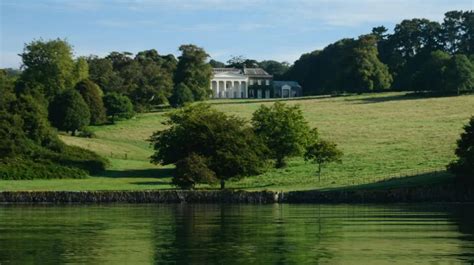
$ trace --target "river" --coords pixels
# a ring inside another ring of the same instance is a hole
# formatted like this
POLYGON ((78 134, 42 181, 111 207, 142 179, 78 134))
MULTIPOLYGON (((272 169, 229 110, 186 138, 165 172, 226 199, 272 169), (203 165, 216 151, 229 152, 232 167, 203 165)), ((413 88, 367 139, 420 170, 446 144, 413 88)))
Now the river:
POLYGON ((304 264, 415 264, 474 264, 474 204, 370 205, 326 205, 310 204, 298 205, 292 204, 253 205, 185 204, 107 204, 103 205, 0 205, 0 264, 54 264, 71 263, 94 264, 304 264))

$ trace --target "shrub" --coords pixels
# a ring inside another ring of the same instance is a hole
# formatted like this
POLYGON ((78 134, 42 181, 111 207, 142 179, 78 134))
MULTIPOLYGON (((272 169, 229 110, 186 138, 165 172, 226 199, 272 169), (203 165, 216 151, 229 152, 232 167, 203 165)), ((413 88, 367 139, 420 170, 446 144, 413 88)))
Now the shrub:
POLYGON ((186 189, 194 188, 195 184, 200 183, 212 183, 217 180, 216 176, 214 172, 208 168, 206 159, 204 157, 194 154, 190 154, 189 156, 176 162, 176 166, 175 173, 172 180, 173 184, 181 188, 186 189))
POLYGON ((58 165, 51 162, 42 161, 40 162, 36 162, 28 160, 20 159, 14 159, 10 160, 6 160, 0 161, 0 179, 7 180, 21 180, 44 179, 80 179, 88 177, 86 171, 76 168, 58 165))

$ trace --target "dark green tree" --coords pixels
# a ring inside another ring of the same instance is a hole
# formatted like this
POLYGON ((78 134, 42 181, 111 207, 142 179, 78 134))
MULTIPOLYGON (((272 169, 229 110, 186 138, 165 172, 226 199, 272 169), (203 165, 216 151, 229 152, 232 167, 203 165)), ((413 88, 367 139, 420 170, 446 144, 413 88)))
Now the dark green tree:
POLYGON ((352 56, 350 56, 349 65, 352 78, 348 78, 354 82, 345 89, 347 91, 362 92, 367 91, 388 89, 392 82, 392 77, 387 66, 380 61, 378 57, 377 42, 377 37, 373 35, 363 35, 365 36, 360 36, 351 52, 352 56))
POLYGON ((63 131, 70 132, 74 135, 77 130, 81 130, 90 123, 90 112, 88 106, 82 97, 77 90, 69 89, 56 96, 52 103, 49 106, 49 118, 53 126, 63 131))
POLYGON ((456 157, 457 155, 457 160, 451 163, 447 168, 456 175, 460 179, 464 181, 474 183, 474 115, 468 123, 464 128, 464 132, 462 133, 460 138, 457 142, 457 147, 455 151, 456 157))
POLYGON ((457 93, 458 95, 462 92, 470 91, 474 90, 474 65, 470 61, 466 55, 460 54, 456 54, 451 58, 447 64, 445 74, 445 85, 447 90, 453 92, 457 93))
POLYGON ((86 59, 89 66, 89 78, 107 93, 108 92, 120 92, 123 86, 124 80, 120 77, 119 73, 114 71, 113 65, 111 60, 106 58, 100 58, 96 56, 91 56, 86 59))
POLYGON ((209 56, 202 48, 190 44, 188 45, 181 45, 179 49, 182 53, 178 60, 177 67, 174 78, 175 87, 182 83, 190 89, 193 94, 194 100, 198 101, 206 99, 212 94, 212 90, 210 88, 210 82, 212 74, 212 66, 206 61, 209 56))
POLYGON ((103 124, 106 120, 106 112, 102 98, 103 93, 99 87, 92 80, 86 79, 77 84, 75 88, 81 95, 88 106, 90 111, 90 124, 96 125, 103 124))
MULTIPOLYGON (((244 120, 233 116, 227 115, 212 108, 206 104, 194 104, 177 110, 169 114, 168 119, 164 124, 169 128, 154 133, 150 140, 154 147, 155 153, 151 158, 151 162, 165 165, 176 164, 184 159, 188 159, 193 154, 203 158, 209 170, 215 173, 216 177, 221 183, 221 188, 225 188, 225 181, 231 178, 237 178, 261 173, 264 168, 266 157, 264 145, 244 120)), ((199 170, 204 170, 201 165, 199 170)))
POLYGON ((413 78, 413 83, 411 87, 416 91, 427 91, 446 92, 445 81, 445 73, 447 64, 451 56, 447 53, 439 50, 431 53, 424 63, 420 63, 419 70, 414 73, 413 78))
POLYGON ((134 116, 133 106, 129 98, 123 95, 116 93, 112 92, 105 95, 103 99, 104 105, 105 106, 107 115, 110 116, 112 123, 114 123, 118 117, 119 118, 128 119, 134 116))
POLYGON ((276 167, 280 168, 286 165, 285 159, 288 157, 300 155, 302 154, 307 143, 310 130, 307 122, 303 116, 302 111, 299 105, 290 106, 280 102, 276 102, 270 107, 263 105, 253 114, 251 122, 256 135, 261 138, 270 151, 271 158, 276 159, 276 167))

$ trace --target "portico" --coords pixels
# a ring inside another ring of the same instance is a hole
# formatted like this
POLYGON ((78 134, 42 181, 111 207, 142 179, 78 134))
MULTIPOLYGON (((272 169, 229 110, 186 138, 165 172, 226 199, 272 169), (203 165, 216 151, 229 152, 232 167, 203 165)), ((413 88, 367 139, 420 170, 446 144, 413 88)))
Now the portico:
POLYGON ((213 92, 213 98, 248 98, 248 77, 238 73, 224 72, 219 73, 215 73, 211 81, 211 89, 213 92))

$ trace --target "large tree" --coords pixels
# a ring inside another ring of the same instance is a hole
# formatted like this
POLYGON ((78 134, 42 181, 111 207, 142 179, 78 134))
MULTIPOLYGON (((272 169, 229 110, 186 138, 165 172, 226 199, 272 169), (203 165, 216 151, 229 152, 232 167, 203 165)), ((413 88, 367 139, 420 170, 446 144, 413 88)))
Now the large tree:
POLYGON ((188 45, 181 45, 179 49, 182 53, 179 57, 174 79, 175 87, 182 83, 190 89, 193 94, 193 98, 197 101, 207 99, 212 94, 212 90, 210 88, 210 82, 212 75, 212 66, 206 61, 209 56, 202 48, 190 44, 188 45))
POLYGON ((181 170, 191 167, 188 162, 193 160, 197 164, 193 172, 186 172, 178 171, 178 177, 209 176, 215 175, 221 182, 221 188, 225 188, 225 181, 231 178, 248 176, 261 172, 265 163, 265 147, 249 126, 243 119, 220 112, 205 104, 193 104, 170 113, 165 124, 169 127, 164 130, 155 132, 150 139, 156 152, 151 158, 151 162, 165 165, 172 164, 179 165, 181 170), (211 172, 204 168, 202 164, 205 164, 211 172))
POLYGON ((71 45, 64 40, 57 39, 47 41, 39 40, 33 41, 25 45, 23 53, 21 55, 23 63, 22 67, 24 70, 21 79, 21 90, 40 89, 48 101, 53 100, 55 96, 59 94, 66 89, 73 88, 76 83, 82 78, 87 78, 87 63, 83 58, 76 61, 73 58, 73 51, 71 45))
POLYGON ((268 148, 270 150, 271 158, 276 159, 276 167, 282 167, 286 165, 285 160, 288 157, 301 155, 306 147, 310 130, 309 126, 303 115, 302 111, 299 105, 290 106, 280 102, 277 102, 270 106, 261 105, 259 109, 253 114, 251 122, 256 135, 260 137, 268 148))

